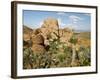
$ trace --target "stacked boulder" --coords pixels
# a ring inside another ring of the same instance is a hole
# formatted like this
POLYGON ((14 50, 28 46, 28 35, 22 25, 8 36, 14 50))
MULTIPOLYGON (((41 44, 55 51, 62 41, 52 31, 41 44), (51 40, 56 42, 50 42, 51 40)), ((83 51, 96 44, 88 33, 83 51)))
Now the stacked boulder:
POLYGON ((32 42, 33 44, 31 48, 33 51, 33 52, 38 54, 43 53, 41 54, 45 53, 46 49, 45 51, 44 40, 44 39, 42 35, 41 34, 37 34, 33 36, 32 37, 32 42))
POLYGON ((40 29, 41 30, 41 34, 44 38, 44 44, 47 45, 48 45, 48 40, 50 37, 51 39, 56 37, 54 34, 54 33, 58 34, 59 24, 58 26, 58 21, 56 19, 52 18, 48 18, 46 19, 45 19, 40 29), (53 38, 51 38, 51 37, 52 37, 53 38))

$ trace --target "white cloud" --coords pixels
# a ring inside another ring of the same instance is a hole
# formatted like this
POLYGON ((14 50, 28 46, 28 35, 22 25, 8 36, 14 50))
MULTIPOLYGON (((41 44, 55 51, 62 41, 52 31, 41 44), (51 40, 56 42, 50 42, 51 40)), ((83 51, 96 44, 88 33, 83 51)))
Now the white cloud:
POLYGON ((83 19, 79 17, 74 15, 70 15, 72 16, 68 16, 72 19, 82 20, 83 19))
POLYGON ((71 19, 74 24, 75 24, 79 21, 84 19, 78 16, 72 15, 68 17, 70 18, 68 19, 71 19))

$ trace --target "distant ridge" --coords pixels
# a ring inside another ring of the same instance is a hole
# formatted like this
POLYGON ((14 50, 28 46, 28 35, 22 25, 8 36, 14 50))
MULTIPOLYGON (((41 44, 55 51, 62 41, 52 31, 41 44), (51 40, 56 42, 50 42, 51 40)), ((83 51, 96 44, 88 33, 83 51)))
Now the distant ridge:
POLYGON ((74 32, 78 33, 83 32, 91 32, 88 30, 74 30, 74 32))
POLYGON ((23 32, 26 33, 32 32, 33 30, 29 27, 25 25, 23 25, 23 32))

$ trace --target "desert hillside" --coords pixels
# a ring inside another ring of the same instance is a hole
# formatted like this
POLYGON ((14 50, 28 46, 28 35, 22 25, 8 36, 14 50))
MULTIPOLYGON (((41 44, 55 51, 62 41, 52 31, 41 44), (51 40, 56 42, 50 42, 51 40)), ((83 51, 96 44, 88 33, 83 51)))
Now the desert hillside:
POLYGON ((37 68, 42 68, 59 67, 64 67, 81 66, 89 66, 90 64, 90 49, 91 45, 90 38, 90 32, 84 32, 76 33, 71 29, 67 27, 62 29, 57 20, 57 19, 52 18, 48 18, 44 20, 42 25, 38 28, 36 29, 32 29, 29 27, 25 25, 23 25, 23 36, 24 50, 23 48, 24 54, 23 52, 24 57, 24 61, 23 63, 24 67, 23 67, 24 69, 37 68))
POLYGON ((27 26, 23 25, 23 31, 24 35, 26 32, 27 34, 33 31, 32 29, 27 26))

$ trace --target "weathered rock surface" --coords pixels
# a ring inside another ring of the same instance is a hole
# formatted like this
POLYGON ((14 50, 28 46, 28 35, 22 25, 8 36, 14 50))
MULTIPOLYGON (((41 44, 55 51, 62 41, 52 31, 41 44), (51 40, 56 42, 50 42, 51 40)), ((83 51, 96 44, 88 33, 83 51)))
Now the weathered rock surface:
POLYGON ((44 39, 42 35, 41 34, 37 34, 37 35, 32 36, 32 40, 33 44, 44 44, 44 39))
POLYGON ((33 50, 33 53, 40 54, 46 53, 44 52, 47 50, 45 50, 44 46, 37 44, 33 44, 31 49, 33 50))
POLYGON ((52 30, 56 29, 57 31, 58 27, 58 21, 56 19, 52 18, 48 18, 45 20, 44 21, 42 25, 43 28, 49 28, 50 29, 51 27, 52 30))
POLYGON ((63 42, 67 43, 68 45, 68 42, 72 36, 73 34, 72 30, 67 28, 63 28, 65 29, 60 29, 60 41, 63 42))

